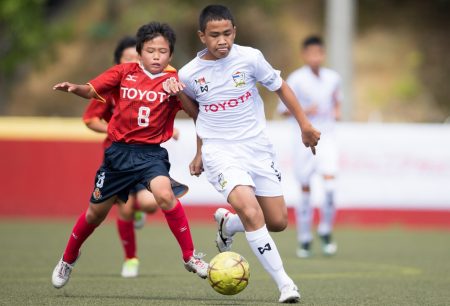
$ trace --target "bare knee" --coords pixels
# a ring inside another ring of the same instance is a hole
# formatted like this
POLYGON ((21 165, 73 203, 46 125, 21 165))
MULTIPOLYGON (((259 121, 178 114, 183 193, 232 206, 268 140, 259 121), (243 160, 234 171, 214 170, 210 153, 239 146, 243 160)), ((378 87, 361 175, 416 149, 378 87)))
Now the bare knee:
POLYGON ((93 209, 92 206, 91 204, 86 212, 86 222, 89 224, 97 225, 101 224, 106 217, 107 216, 107 212, 102 211, 104 210, 93 209))
POLYGON ((158 206, 156 202, 154 202, 147 205, 141 205, 141 210, 149 214, 152 214, 156 212, 158 208, 158 206))
POLYGON ((256 207, 247 207, 240 212, 239 215, 243 224, 247 231, 248 230, 255 230, 261 227, 264 223, 264 218, 262 210, 258 207, 254 206, 256 207))
POLYGON ((270 220, 266 220, 266 224, 269 231, 274 232, 280 232, 285 230, 288 224, 287 216, 281 216, 277 218, 271 218, 270 220))
POLYGON ((133 203, 131 202, 132 203, 127 202, 126 204, 119 204, 118 209, 119 214, 119 218, 122 220, 129 221, 133 220, 134 216, 134 210, 132 207, 133 203))
POLYGON ((162 209, 167 210, 172 208, 176 202, 176 199, 171 190, 172 189, 168 189, 166 190, 162 190, 155 193, 154 194, 156 201, 161 208, 162 209))

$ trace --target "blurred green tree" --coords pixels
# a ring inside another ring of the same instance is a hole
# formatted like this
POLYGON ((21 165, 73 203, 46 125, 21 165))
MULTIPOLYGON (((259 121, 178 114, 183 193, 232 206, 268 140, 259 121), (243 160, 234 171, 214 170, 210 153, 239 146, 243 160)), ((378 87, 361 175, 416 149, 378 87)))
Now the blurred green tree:
POLYGON ((25 69, 26 64, 40 64, 44 58, 51 58, 52 54, 52 44, 59 39, 64 37, 68 38, 68 28, 62 24, 55 25, 49 22, 51 11, 67 1, 37 0, 2 0, 0 3, 0 113, 7 102, 8 90, 13 83, 25 69))

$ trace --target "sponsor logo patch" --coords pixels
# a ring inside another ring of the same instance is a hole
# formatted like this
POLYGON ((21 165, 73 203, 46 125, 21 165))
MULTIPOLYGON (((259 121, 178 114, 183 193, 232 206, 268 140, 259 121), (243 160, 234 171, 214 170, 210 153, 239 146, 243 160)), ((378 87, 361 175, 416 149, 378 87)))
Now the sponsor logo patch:
POLYGON ((209 88, 208 87, 209 82, 206 81, 205 77, 201 77, 195 80, 196 87, 197 86, 199 86, 201 92, 208 92, 209 88))

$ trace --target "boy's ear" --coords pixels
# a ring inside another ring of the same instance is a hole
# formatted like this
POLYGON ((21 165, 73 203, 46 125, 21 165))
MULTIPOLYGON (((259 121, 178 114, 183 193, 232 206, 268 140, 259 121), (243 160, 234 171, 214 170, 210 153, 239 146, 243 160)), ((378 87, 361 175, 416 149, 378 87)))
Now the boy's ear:
POLYGON ((202 43, 205 44, 205 33, 199 30, 198 31, 197 33, 202 43))

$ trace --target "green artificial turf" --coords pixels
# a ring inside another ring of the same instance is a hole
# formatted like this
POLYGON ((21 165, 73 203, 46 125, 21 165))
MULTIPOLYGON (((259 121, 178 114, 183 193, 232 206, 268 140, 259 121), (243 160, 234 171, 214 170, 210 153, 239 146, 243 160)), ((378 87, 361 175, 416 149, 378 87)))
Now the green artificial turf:
MULTIPOLYGON (((2 219, 0 223, 0 305, 229 305, 276 305, 279 295, 277 288, 251 252, 242 234, 237 235, 233 250, 243 255, 249 261, 251 270, 249 285, 242 293, 234 296, 221 296, 210 288, 208 282, 185 270, 182 264, 178 247, 167 226, 161 223, 149 224, 137 232, 140 264, 140 276, 135 279, 124 279, 120 277, 123 254, 114 223, 108 222, 97 229, 82 248, 82 254, 72 274, 70 281, 64 288, 57 290, 51 286, 51 273, 62 252, 74 221, 31 221, 2 219)), ((335 235, 339 248, 336 257, 328 258, 321 256, 319 241, 313 244, 314 257, 304 260, 295 257, 296 240, 293 226, 283 232, 272 235, 283 258, 286 270, 299 286, 302 294, 301 305, 450 305, 450 232, 435 230, 414 230, 399 228, 368 229, 354 228, 337 228, 335 235)), ((190 224, 197 250, 208 254, 206 259, 210 260, 217 252, 214 245, 215 225, 190 224)))

